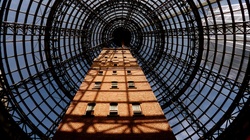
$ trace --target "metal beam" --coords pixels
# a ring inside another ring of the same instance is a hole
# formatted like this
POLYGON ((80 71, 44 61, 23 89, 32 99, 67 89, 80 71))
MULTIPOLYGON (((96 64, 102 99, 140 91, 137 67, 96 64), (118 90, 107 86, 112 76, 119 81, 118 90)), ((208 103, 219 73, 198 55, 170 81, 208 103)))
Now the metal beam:
MULTIPOLYGON (((2 22, 1 29, 1 34, 6 35, 15 35, 40 36, 44 36, 45 34, 46 28, 50 28, 46 26, 37 25, 27 24, 22 23, 8 22, 2 22)), ((75 29, 67 28, 63 28, 55 27, 57 28, 53 28, 62 36, 78 36, 80 37, 85 35, 84 30, 75 29)), ((54 38, 54 40, 59 40, 58 38, 54 38)))
POLYGON ((235 35, 235 34, 237 35, 250 34, 250 22, 246 21, 244 22, 240 22, 230 23, 220 24, 205 26, 203 26, 204 34, 205 35, 235 35))

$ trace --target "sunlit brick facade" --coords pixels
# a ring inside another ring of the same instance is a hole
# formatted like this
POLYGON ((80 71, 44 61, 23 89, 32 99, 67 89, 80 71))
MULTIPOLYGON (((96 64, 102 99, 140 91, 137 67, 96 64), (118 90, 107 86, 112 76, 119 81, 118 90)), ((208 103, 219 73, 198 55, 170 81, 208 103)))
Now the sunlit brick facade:
POLYGON ((99 57, 95 59, 91 68, 85 78, 67 111, 58 129, 54 138, 59 140, 66 139, 103 139, 122 139, 126 140, 131 139, 144 139, 171 140, 175 138, 159 104, 156 99, 148 82, 141 69, 138 65, 136 60, 130 53, 129 49, 120 48, 118 49, 103 49, 99 57))

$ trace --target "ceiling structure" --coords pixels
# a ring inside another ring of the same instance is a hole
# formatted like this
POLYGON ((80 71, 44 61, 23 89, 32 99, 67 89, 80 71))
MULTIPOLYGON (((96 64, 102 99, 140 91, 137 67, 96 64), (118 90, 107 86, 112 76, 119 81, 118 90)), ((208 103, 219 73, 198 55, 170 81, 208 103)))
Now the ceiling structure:
POLYGON ((123 41, 137 59, 145 74, 170 124, 177 139, 220 139, 231 138, 239 136, 244 138, 249 134, 249 130, 250 86, 250 65, 249 61, 250 53, 250 22, 249 17, 250 5, 249 0, 221 0, 197 0, 193 1, 185 0, 23 0, 17 1, 5 0, 0 2, 1 7, 0 18, 1 31, 0 36, 0 79, 0 97, 1 101, 0 110, 0 118, 1 130, 0 135, 4 135, 14 139, 45 139, 52 138, 56 129, 92 63, 92 61, 101 51, 105 47, 115 48, 120 46, 119 42, 123 41))

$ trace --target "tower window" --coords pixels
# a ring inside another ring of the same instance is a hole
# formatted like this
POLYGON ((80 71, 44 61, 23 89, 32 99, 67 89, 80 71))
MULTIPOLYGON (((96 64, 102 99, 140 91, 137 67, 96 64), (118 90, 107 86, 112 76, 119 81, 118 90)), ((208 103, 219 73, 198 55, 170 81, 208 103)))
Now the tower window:
POLYGON ((103 75, 103 71, 98 71, 98 75, 103 75))
POLYGON ((130 75, 131 75, 131 71, 129 70, 127 70, 127 74, 130 75))
POLYGON ((100 89, 101 85, 101 82, 95 82, 94 90, 95 89, 100 89))
POLYGON ((118 66, 118 64, 114 64, 114 66, 118 66))
POLYGON ((117 116, 118 114, 118 104, 116 103, 110 103, 110 112, 109 116, 117 116))
POLYGON ((117 84, 118 86, 118 82, 116 81, 112 81, 111 89, 112 88, 113 89, 114 88, 118 88, 117 84))
POLYGON ((117 71, 113 71, 113 75, 117 75, 117 71))
POLYGON ((117 56, 113 57, 116 58, 117 58, 117 56))
POLYGON ((140 103, 133 103, 132 106, 134 116, 138 116, 139 114, 139 116, 143 114, 142 113, 140 103))
POLYGON ((131 88, 135 88, 134 81, 128 81, 128 87, 131 88))
POLYGON ((103 66, 105 66, 106 61, 105 63, 105 61, 101 61, 100 65, 103 66))
POLYGON ((85 116, 94 116, 94 113, 95 103, 88 103, 86 110, 85 116))

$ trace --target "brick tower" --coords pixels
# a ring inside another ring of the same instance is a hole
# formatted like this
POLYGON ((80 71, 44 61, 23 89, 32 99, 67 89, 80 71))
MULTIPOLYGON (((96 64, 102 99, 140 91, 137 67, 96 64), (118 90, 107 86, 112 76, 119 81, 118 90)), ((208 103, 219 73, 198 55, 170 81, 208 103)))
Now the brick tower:
POLYGON ((98 58, 95 59, 92 66, 81 85, 56 132, 54 139, 61 140, 66 139, 64 140, 75 139, 73 140, 107 139, 142 140, 150 139, 165 140, 174 140, 175 138, 168 123, 144 74, 138 65, 136 60, 130 53, 129 49, 119 48, 117 49, 103 49, 98 58))

